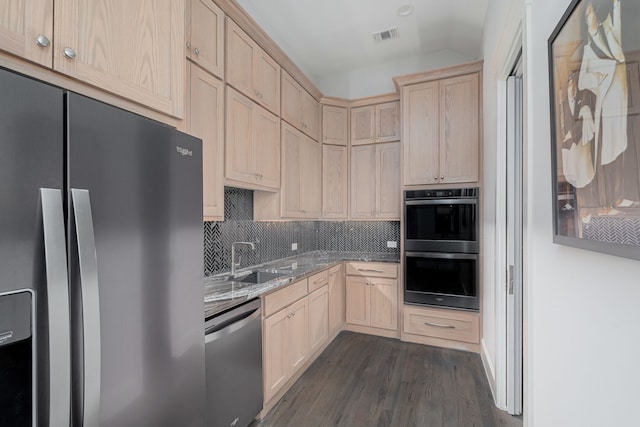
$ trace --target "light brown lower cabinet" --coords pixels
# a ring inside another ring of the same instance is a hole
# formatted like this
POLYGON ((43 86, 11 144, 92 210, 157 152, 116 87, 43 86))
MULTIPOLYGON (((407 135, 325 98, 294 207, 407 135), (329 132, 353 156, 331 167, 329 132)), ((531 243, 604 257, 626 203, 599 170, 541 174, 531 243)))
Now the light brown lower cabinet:
POLYGON ((476 349, 465 344, 478 345, 480 340, 480 314, 475 312, 427 307, 421 307, 405 305, 403 311, 403 331, 405 340, 433 344, 445 344, 449 347, 475 350, 476 349))
POLYGON ((397 275, 397 266, 392 264, 370 263, 347 263, 346 294, 346 323, 349 324, 394 331, 398 330, 397 275))
POLYGON ((308 296, 309 314, 309 341, 310 353, 313 353, 324 345, 329 338, 329 294, 328 285, 326 285, 315 291, 308 296))
POLYGON ((329 317, 328 321, 329 325, 329 336, 332 337, 338 333, 343 327, 345 315, 345 295, 344 272, 343 264, 340 264, 329 269, 328 274, 329 309, 329 317))
POLYGON ((264 364, 264 399, 267 403, 305 362, 309 356, 309 348, 308 319, 309 311, 308 298, 305 297, 264 320, 264 364))

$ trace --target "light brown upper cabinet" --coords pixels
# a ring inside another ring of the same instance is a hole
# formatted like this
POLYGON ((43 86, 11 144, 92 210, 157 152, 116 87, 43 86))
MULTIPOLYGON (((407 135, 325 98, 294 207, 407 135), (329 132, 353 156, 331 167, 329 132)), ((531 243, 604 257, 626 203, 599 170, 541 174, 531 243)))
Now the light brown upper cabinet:
POLYGON ((402 87, 403 109, 403 156, 404 170, 403 185, 411 185, 477 182, 479 178, 479 112, 480 105, 478 73, 465 75, 402 87))
POLYGON ((227 85, 226 107, 225 179, 231 185, 243 188, 273 191, 279 188, 280 184, 280 120, 274 115, 237 91, 227 85))
POLYGON ((400 105, 398 101, 395 101, 386 103, 356 108, 351 108, 351 141, 352 145, 357 145, 398 141, 400 140, 400 105))
POLYGON ((213 221, 224 220, 224 92, 224 84, 194 64, 189 64, 190 74, 190 90, 188 91, 189 107, 187 131, 191 134, 202 139, 203 155, 203 215, 205 221, 213 221))
POLYGON ((281 199, 281 217, 286 218, 320 218, 321 192, 320 145, 288 124, 283 121, 282 126, 282 176, 281 199))
POLYGON ((322 167, 322 217, 326 219, 347 219, 348 215, 348 148, 343 146, 338 146, 323 144, 322 167))
POLYGON ((226 77, 227 82, 239 91, 252 99, 275 114, 280 115, 280 66, 268 55, 236 24, 232 20, 227 18, 226 44, 227 42, 226 77))
POLYGON ((205 70, 222 79, 224 78, 224 14, 220 8, 215 5, 212 0, 188 0, 187 14, 186 45, 186 56, 205 70))
POLYGON ((53 47, 53 0, 5 0, 0 5, 0 49, 51 69, 53 57, 52 51, 53 47))
POLYGON ((351 148, 351 199, 350 210, 352 219, 383 219, 398 220, 400 216, 400 144, 396 142, 381 144, 356 146, 351 148))
POLYGON ((348 108, 328 105, 322 105, 322 142, 325 144, 329 144, 347 146, 348 140, 348 108))
POLYGON ((319 126, 319 103, 307 92, 287 73, 282 70, 282 108, 281 117, 286 121, 315 140, 318 140, 319 126))
POLYGON ((156 110, 179 118, 183 117, 185 69, 183 53, 185 42, 185 0, 157 0, 153 2, 90 0, 55 0, 54 6, 55 26, 53 45, 53 66, 55 70, 81 81, 137 102, 156 110))

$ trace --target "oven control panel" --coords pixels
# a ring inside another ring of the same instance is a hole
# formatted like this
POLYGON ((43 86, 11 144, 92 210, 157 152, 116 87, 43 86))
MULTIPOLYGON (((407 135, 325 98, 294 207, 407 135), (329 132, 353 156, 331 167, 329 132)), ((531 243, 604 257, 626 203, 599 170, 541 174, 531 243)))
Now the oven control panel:
POLYGON ((433 190, 409 190, 405 191, 405 200, 426 199, 451 198, 478 198, 478 190, 477 186, 472 188, 441 189, 433 190))

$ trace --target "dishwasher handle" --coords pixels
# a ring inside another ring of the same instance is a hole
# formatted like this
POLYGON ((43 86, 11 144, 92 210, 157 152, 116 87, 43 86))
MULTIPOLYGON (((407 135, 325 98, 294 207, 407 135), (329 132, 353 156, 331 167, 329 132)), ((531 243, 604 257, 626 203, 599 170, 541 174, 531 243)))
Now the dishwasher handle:
POLYGON ((245 312, 216 324, 205 330, 205 343, 209 343, 240 330, 255 320, 260 318, 261 314, 261 309, 258 307, 253 310, 245 312))

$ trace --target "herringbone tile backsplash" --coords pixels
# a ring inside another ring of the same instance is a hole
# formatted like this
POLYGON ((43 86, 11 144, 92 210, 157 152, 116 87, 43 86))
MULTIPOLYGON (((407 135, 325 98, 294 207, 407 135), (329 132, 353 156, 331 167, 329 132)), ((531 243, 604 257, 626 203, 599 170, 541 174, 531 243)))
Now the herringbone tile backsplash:
POLYGON ((213 275, 230 270, 231 243, 239 241, 250 241, 256 243, 256 251, 245 246, 237 247, 237 255, 241 255, 241 267, 250 266, 316 250, 398 253, 399 248, 386 248, 386 241, 397 241, 399 246, 400 230, 399 221, 356 222, 352 221, 299 221, 277 222, 253 222, 253 191, 225 187, 225 222, 204 222, 204 254, 205 276, 213 275), (298 243, 297 251, 291 251, 291 243, 298 243))

